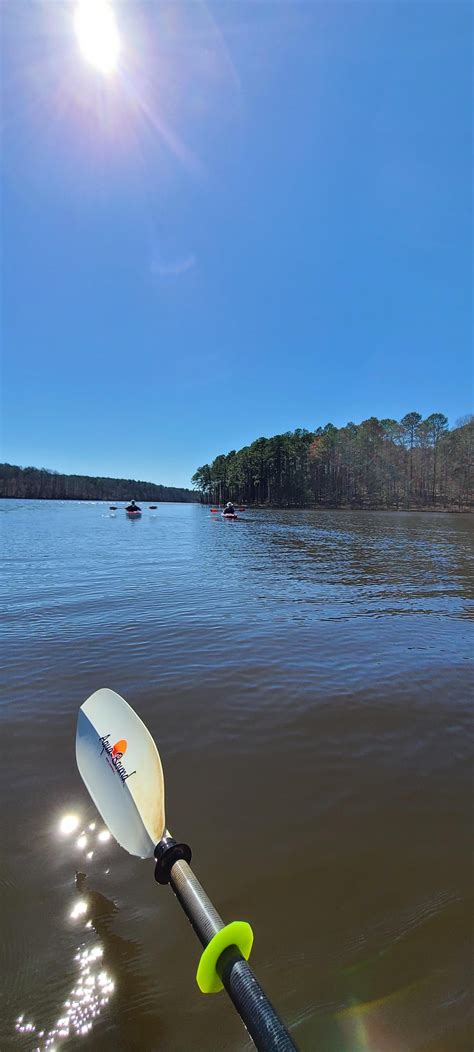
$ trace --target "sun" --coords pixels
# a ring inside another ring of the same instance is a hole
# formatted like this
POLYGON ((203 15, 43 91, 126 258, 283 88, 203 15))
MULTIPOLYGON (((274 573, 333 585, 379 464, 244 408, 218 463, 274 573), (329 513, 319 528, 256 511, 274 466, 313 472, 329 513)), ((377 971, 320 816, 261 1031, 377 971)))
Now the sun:
POLYGON ((79 0, 75 14, 75 28, 79 44, 84 58, 100 72, 105 75, 112 74, 117 67, 121 47, 119 34, 114 13, 111 4, 106 0, 79 0))

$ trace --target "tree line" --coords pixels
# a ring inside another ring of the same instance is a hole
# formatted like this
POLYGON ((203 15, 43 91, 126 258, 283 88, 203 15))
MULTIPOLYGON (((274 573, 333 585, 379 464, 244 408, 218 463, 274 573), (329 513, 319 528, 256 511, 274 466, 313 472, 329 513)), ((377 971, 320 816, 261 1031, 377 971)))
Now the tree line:
POLYGON ((138 501, 151 502, 192 502, 198 499, 197 494, 190 489, 164 486, 136 480, 61 474, 44 468, 21 467, 4 463, 0 465, 0 497, 32 499, 94 500, 128 501, 133 498, 138 501))
POLYGON ((379 508, 432 508, 441 507, 470 508, 473 502, 472 490, 474 439, 474 417, 463 418, 452 430, 448 426, 448 419, 442 413, 433 413, 424 420, 418 412, 409 412, 400 420, 370 418, 359 424, 350 422, 340 429, 329 423, 313 431, 301 429, 267 438, 262 437, 242 449, 217 456, 212 463, 199 466, 191 481, 205 503, 232 500, 239 503, 284 506, 320 505, 330 507, 379 508))

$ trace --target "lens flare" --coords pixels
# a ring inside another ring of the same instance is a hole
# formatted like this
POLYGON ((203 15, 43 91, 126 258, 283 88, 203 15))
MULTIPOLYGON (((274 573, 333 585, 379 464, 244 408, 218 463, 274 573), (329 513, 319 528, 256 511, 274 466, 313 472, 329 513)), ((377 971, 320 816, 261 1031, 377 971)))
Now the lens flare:
POLYGON ((100 72, 105 75, 113 73, 117 66, 121 48, 120 43, 120 38, 112 6, 107 0, 79 0, 75 15, 75 28, 80 48, 85 59, 100 72))

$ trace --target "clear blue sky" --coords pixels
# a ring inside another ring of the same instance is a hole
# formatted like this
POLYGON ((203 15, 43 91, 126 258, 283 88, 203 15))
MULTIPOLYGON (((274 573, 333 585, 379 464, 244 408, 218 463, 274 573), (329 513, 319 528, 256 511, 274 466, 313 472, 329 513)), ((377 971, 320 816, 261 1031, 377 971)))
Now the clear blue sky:
POLYGON ((73 30, 74 5, 55 0, 6 0, 3 6, 3 415, 3 460, 61 470, 188 484, 195 467, 262 435, 375 416, 400 418, 406 411, 445 412, 451 423, 471 409, 471 115, 472 5, 464 2, 254 2, 123 2, 115 7, 122 45, 118 72, 105 78, 83 59, 73 30))

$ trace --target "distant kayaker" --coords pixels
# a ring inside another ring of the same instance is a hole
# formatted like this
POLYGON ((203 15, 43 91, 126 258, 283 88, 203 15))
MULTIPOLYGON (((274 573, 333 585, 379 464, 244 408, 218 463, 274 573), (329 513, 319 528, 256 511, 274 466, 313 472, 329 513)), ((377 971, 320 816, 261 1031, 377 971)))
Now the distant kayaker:
POLYGON ((130 504, 126 507, 126 511, 129 512, 140 512, 141 508, 137 505, 136 504, 134 500, 132 500, 130 504))
POLYGON ((226 505, 224 512, 224 514, 229 515, 234 515, 235 513, 235 509, 233 504, 229 501, 226 505))

